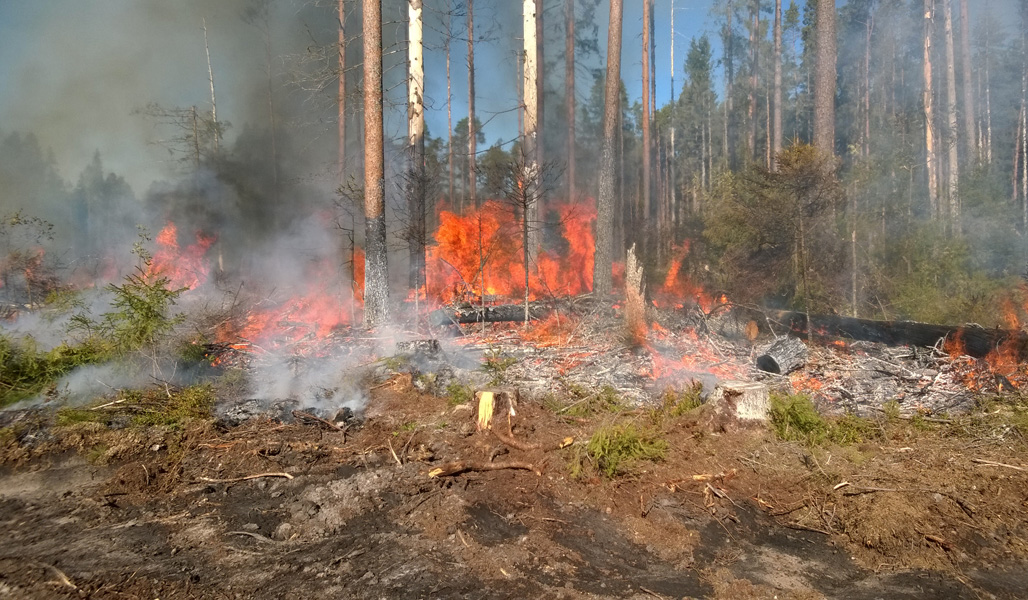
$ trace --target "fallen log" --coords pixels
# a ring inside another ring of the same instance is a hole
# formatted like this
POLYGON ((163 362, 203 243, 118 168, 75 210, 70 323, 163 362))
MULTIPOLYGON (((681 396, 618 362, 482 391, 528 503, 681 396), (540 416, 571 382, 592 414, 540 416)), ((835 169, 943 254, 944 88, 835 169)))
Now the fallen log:
POLYGON ((795 337, 785 337, 777 340, 760 355, 756 358, 756 365, 758 369, 770 373, 784 375, 804 365, 809 353, 804 343, 795 337))
POLYGON ((800 312, 765 310, 766 316, 786 327, 793 336, 806 337, 809 330, 812 338, 819 339, 837 339, 842 338, 880 343, 891 346, 902 346, 906 345, 928 347, 936 346, 941 340, 960 345, 962 353, 977 358, 983 358, 1000 348, 1019 359, 1028 358, 1028 333, 1020 330, 989 329, 973 324, 956 326, 931 324, 912 321, 880 321, 833 315, 811 315, 809 328, 806 314, 800 312))
MULTIPOLYGON (((487 322, 520 322, 525 320, 525 308, 523 304, 510 304, 480 307, 462 307, 454 309, 440 308, 429 314, 429 321, 434 326, 443 326, 453 324, 463 324, 487 322)), ((539 304, 529 303, 529 320, 535 320, 543 318, 550 313, 550 309, 539 304)))

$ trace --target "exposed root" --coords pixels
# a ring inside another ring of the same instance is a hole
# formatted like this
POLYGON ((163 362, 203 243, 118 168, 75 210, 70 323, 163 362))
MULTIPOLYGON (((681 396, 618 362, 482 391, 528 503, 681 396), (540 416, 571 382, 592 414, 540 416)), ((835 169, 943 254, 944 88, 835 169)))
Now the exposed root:
POLYGON ((429 471, 428 476, 432 478, 455 475, 468 471, 474 471, 478 472, 510 469, 531 471, 541 476, 541 471, 534 465, 527 462, 517 461, 495 462, 494 463, 471 461, 456 461, 447 463, 429 471))

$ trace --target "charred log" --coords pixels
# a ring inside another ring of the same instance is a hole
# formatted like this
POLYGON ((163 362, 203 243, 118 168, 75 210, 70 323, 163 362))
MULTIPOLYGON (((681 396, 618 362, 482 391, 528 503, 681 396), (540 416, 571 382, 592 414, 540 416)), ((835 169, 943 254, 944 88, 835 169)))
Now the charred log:
MULTIPOLYGON (((892 346, 907 345, 929 347, 938 345, 941 341, 959 345, 963 354, 978 358, 982 358, 1001 347, 1021 359, 1028 358, 1028 333, 1019 330, 989 329, 973 324, 956 326, 931 324, 911 321, 879 321, 831 315, 810 315, 810 333, 814 339, 837 339, 841 338, 880 343, 892 346)), ((808 335, 807 315, 799 312, 779 311, 765 311, 767 316, 787 328, 793 336, 803 337, 808 335)))
POLYGON ((809 353, 805 344, 799 339, 795 337, 785 337, 776 341, 755 359, 757 368, 766 372, 784 375, 804 365, 809 353))
MULTIPOLYGON (((431 325, 442 326, 455 323, 462 324, 488 322, 520 322, 525 320, 525 308, 523 304, 516 305, 503 305, 479 307, 469 307, 459 308, 455 310, 442 308, 432 312, 429 317, 431 325)), ((529 318, 533 320, 543 318, 549 314, 550 309, 537 304, 530 304, 529 311, 529 318)))

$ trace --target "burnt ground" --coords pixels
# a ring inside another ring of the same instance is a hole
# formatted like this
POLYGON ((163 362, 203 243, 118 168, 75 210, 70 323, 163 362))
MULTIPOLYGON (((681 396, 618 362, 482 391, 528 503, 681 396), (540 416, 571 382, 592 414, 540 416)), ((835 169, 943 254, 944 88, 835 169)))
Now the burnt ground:
POLYGON ((364 424, 341 433, 320 424, 288 424, 257 418, 232 427, 196 421, 184 429, 110 429, 96 424, 23 426, 0 443, 0 598, 502 598, 1019 598, 1028 587, 1028 483, 1022 434, 976 421, 920 422, 882 417, 869 441, 815 447, 778 441, 767 429, 714 432, 704 426, 703 408, 675 417, 638 409, 571 417, 539 402, 523 402, 513 423, 517 449, 487 432, 476 432, 472 408, 401 385, 372 389, 364 424), (589 469, 574 479, 570 469, 591 431, 617 418, 659 429, 670 448, 666 461, 637 463, 626 475, 610 480, 589 469), (474 471, 431 479, 428 471, 451 460, 527 462, 539 470, 474 471), (528 449, 529 444, 553 448, 567 436, 577 441, 565 449, 528 449), (238 481, 216 481, 263 474, 271 475, 238 481))

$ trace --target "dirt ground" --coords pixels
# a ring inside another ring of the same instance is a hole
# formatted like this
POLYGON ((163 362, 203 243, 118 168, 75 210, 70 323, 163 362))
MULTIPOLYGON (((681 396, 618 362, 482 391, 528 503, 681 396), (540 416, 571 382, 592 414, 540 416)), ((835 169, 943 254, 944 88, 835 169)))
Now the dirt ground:
POLYGON ((1028 591, 1028 471, 1024 470, 1025 440, 1011 430, 964 434, 947 425, 915 427, 905 420, 882 421, 874 442, 816 448, 778 441, 765 429, 719 432, 704 426, 702 409, 660 422, 670 448, 666 461, 638 463, 629 475, 611 479, 591 474, 572 479, 569 465, 593 429, 610 419, 651 419, 644 411, 570 418, 541 403, 523 402, 512 422, 518 448, 475 428, 473 409, 398 384, 373 389, 363 424, 341 433, 318 423, 285 424, 261 418, 232 427, 200 422, 183 431, 111 429, 96 424, 26 427, 0 441, 0 598, 178 599, 202 598, 1023 598, 1028 591), (428 471, 450 461, 519 462, 538 470, 473 471, 432 478, 428 471), (567 436, 576 440, 568 448, 555 448, 567 436))

